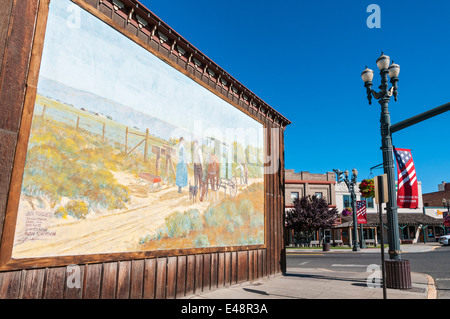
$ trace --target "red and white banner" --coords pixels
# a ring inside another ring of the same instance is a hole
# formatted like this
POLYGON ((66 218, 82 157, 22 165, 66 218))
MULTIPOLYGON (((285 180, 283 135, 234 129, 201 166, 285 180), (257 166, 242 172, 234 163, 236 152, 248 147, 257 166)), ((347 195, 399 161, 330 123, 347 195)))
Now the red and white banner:
POLYGON ((443 212, 443 214, 444 226, 449 227, 450 227, 450 217, 449 212, 443 212))
POLYGON ((397 204, 399 208, 417 208, 419 200, 418 193, 418 183, 415 168, 410 149, 403 149, 395 148, 394 153, 397 163, 398 182, 397 187, 397 204))
POLYGON ((358 201, 356 202, 357 206, 357 223, 360 224, 367 224, 366 206, 366 202, 365 200, 363 201, 358 201))

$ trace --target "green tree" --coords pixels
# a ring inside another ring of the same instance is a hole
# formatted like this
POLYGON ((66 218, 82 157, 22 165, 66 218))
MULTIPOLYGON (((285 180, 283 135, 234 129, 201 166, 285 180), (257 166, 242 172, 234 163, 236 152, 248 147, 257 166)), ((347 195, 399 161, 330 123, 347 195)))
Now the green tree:
POLYGON ((311 238, 314 232, 318 230, 322 231, 323 230, 332 228, 335 221, 338 216, 338 210, 335 208, 330 209, 327 200, 324 198, 318 198, 316 195, 310 196, 294 199, 294 208, 293 208, 286 212, 286 228, 298 231, 306 231, 309 239, 311 238))

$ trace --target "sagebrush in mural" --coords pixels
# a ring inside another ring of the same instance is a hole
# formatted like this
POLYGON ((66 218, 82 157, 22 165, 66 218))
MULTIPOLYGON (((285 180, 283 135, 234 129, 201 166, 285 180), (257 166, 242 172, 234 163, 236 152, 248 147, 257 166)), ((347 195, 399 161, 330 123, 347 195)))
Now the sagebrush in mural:
POLYGON ((226 198, 219 202, 209 206, 203 214, 196 209, 192 209, 182 213, 176 212, 166 217, 164 225, 159 228, 155 234, 146 236, 140 239, 140 243, 144 249, 167 249, 167 247, 189 248, 196 247, 250 245, 264 243, 264 208, 261 204, 261 199, 263 195, 263 184, 259 183, 253 185, 234 198, 226 198))

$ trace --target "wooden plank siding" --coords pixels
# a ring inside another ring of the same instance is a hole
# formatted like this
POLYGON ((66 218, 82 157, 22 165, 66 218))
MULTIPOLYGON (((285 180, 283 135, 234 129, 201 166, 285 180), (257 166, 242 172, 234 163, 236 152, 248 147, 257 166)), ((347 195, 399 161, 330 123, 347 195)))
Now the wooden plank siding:
MULTIPOLYGON (((172 50, 148 29, 139 29, 135 21, 129 22, 125 11, 114 10, 110 0, 72 0, 77 4, 109 23, 136 42, 164 56, 186 74, 230 103, 238 107, 246 114, 260 121, 265 127, 264 143, 268 154, 278 151, 279 170, 265 175, 265 244, 260 247, 247 246, 240 248, 207 249, 167 256, 163 255, 115 260, 104 262, 91 261, 78 264, 76 274, 79 278, 79 286, 67 285, 74 274, 70 265, 37 268, 29 263, 23 270, 0 271, 0 299, 150 299, 167 299, 180 298, 274 275, 285 271, 284 229, 284 125, 277 121, 275 111, 257 109, 229 90, 223 87, 219 80, 210 78, 205 72, 194 67, 192 61, 172 50)), ((0 239, 2 241, 8 202, 12 197, 10 189, 14 165, 19 160, 24 161, 24 154, 15 154, 21 136, 27 142, 29 133, 20 131, 21 123, 31 120, 32 114, 25 114, 26 99, 35 99, 36 83, 28 81, 38 75, 38 69, 30 69, 31 60, 39 58, 32 55, 33 45, 42 47, 42 41, 37 41, 39 25, 47 21, 38 19, 38 11, 48 5, 49 0, 4 0, 0 9, 0 195, 0 239)), ((122 0, 128 7, 135 3, 131 0, 122 0)), ((140 4, 135 10, 144 10, 140 4)))

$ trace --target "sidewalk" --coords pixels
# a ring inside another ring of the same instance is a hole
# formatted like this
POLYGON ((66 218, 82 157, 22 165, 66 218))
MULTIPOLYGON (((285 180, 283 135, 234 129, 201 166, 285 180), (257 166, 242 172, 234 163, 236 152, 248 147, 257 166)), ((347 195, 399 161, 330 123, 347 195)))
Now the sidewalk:
MULTIPOLYGON (((438 242, 431 242, 429 243, 406 244, 400 245, 401 253, 412 253, 429 252, 441 246, 438 242)), ((323 251, 323 247, 318 247, 316 248, 308 248, 304 249, 300 248, 287 248, 287 252, 314 252, 323 251)), ((361 250, 360 249, 360 253, 381 253, 381 247, 373 248, 375 247, 369 247, 361 250)), ((352 251, 352 248, 346 249, 335 249, 331 248, 327 253, 336 253, 340 252, 343 253, 352 251)), ((385 247, 385 254, 388 254, 388 249, 389 248, 385 247)))
MULTIPOLYGON (((383 299, 383 291, 381 287, 370 288, 372 272, 335 271, 319 268, 288 268, 285 276, 280 274, 252 282, 247 282, 187 297, 187 299, 383 299)), ((436 299, 436 291, 433 278, 425 274, 411 272, 412 288, 407 290, 395 289, 387 289, 387 299, 436 299)), ((401 248, 404 253, 424 252, 434 250, 439 244, 424 244, 402 245, 401 248)), ((360 251, 362 253, 380 252, 380 248, 367 248, 360 251)), ((298 251, 313 251, 317 249, 294 249, 298 251)), ((343 250, 331 250, 325 253, 338 253, 343 250)))

